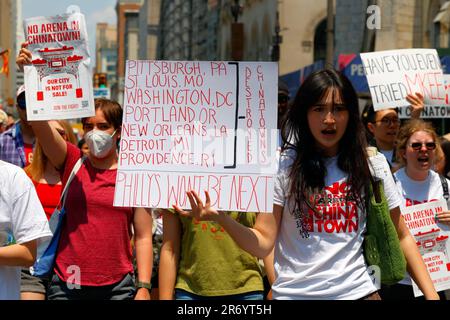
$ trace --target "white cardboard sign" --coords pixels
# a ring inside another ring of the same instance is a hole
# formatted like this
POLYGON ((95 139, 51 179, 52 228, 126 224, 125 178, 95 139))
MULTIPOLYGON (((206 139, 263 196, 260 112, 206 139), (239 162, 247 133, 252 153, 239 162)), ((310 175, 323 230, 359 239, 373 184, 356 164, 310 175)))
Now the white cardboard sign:
POLYGON ((404 49, 366 53, 361 53, 361 57, 363 64, 374 106, 375 111, 391 108, 410 106, 405 98, 407 94, 419 92, 425 96, 425 104, 429 106, 439 106, 444 104, 445 98, 445 92, 443 78, 443 72, 436 49, 404 49))
MULTIPOLYGON (((450 118, 450 103, 449 105, 450 97, 450 75, 444 73, 443 77, 444 85, 445 99, 442 105, 436 106, 431 106, 425 105, 420 117, 420 118, 425 119, 435 119, 450 118)), ((410 108, 399 108, 399 119, 411 119, 411 112, 410 108)))
MULTIPOLYGON (((435 218, 436 214, 444 211, 448 211, 447 202, 443 200, 429 202, 408 207, 402 209, 402 215, 411 233, 415 239, 420 252, 423 258, 436 290, 439 291, 450 289, 450 243, 449 239, 450 233, 450 228, 444 224, 436 223, 435 218)), ((415 297, 424 295, 412 279, 415 297)))
POLYGON ((28 48, 32 54, 32 64, 24 67, 27 108, 27 115, 29 120, 39 120, 66 119, 86 117, 95 115, 91 75, 89 70, 90 62, 90 56, 88 48, 88 42, 84 15, 78 12, 74 12, 51 17, 37 17, 24 20, 25 39, 29 43, 28 48))
POLYGON ((277 119, 277 64, 268 62, 133 61, 126 62, 123 125, 114 206, 122 206, 171 208, 174 203, 186 209, 190 207, 185 191, 195 190, 204 200, 204 190, 209 190, 212 205, 220 210, 272 212, 274 178, 277 169, 276 152, 278 144, 277 119))

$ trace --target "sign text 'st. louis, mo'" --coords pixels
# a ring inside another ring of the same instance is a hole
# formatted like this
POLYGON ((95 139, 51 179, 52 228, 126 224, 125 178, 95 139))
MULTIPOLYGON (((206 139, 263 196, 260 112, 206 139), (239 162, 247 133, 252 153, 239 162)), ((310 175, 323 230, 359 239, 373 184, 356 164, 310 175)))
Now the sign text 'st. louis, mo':
POLYGON ((277 67, 275 63, 260 62, 136 61, 127 61, 124 100, 124 113, 115 199, 115 206, 154 207, 171 208, 173 203, 185 208, 191 207, 185 192, 193 189, 203 196, 203 190, 208 190, 211 196, 212 205, 221 210, 252 211, 272 211, 273 179, 277 166, 275 155, 278 143, 277 124, 277 67))

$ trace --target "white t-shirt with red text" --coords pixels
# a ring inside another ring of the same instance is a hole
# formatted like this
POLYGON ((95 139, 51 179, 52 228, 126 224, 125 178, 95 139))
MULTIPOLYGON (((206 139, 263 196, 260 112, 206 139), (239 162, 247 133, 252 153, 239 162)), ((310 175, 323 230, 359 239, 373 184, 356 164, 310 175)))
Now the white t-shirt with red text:
MULTIPOLYGON (((399 192, 402 197, 401 212, 403 208, 432 201, 437 201, 443 199, 443 189, 439 174, 434 171, 430 170, 427 179, 423 181, 417 181, 410 178, 406 173, 405 168, 400 168, 394 175, 396 179, 396 185, 399 192)), ((409 274, 407 273, 404 279, 399 282, 400 284, 413 285, 409 274)), ((450 181, 446 178, 449 189, 450 187, 450 181)))
MULTIPOLYGON (((315 203, 320 212, 316 214, 310 210, 303 210, 308 213, 305 221, 292 214, 293 200, 288 194, 290 188, 289 177, 290 167, 295 156, 295 152, 289 151, 283 154, 280 161, 280 168, 275 182, 274 203, 284 207, 278 236, 275 246, 274 264, 276 277, 272 290, 274 299, 310 300, 352 300, 362 298, 378 290, 370 276, 364 259, 362 247, 366 223, 366 214, 363 209, 357 207, 356 202, 350 199, 346 207, 347 179, 347 174, 337 167, 337 156, 326 160, 327 174, 325 178, 325 192, 313 195, 309 201, 315 203), (301 221, 306 222, 309 238, 303 237, 301 231, 301 221)), ((379 153, 370 160, 375 169, 371 167, 372 175, 377 179, 382 180, 390 210, 399 206, 401 202, 386 159, 379 153)))

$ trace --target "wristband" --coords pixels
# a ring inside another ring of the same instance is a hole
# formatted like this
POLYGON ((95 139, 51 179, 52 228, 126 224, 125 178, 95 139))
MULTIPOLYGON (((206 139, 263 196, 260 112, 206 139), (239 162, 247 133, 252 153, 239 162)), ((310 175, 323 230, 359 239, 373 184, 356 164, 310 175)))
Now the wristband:
POLYGON ((152 287, 151 283, 147 282, 144 282, 138 281, 136 286, 138 287, 136 288, 145 288, 149 290, 150 292, 152 288, 152 287))

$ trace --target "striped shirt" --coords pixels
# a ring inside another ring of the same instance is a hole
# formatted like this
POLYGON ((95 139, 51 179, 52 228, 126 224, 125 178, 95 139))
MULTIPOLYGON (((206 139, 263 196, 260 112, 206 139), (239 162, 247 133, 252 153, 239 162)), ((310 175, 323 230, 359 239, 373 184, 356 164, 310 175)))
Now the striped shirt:
POLYGON ((14 126, 0 135, 0 160, 10 163, 23 168, 26 163, 24 144, 19 121, 14 126))

